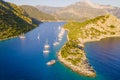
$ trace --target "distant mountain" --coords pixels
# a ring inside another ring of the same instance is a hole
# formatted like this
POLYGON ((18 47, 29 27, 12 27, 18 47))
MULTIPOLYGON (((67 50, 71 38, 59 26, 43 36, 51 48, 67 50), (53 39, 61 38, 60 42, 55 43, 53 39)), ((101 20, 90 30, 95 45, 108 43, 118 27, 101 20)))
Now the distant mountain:
POLYGON ((6 2, 1 0, 0 3, 0 40, 6 39, 9 38, 20 35, 21 33, 25 33, 34 28, 39 24, 34 23, 35 21, 28 16, 26 16, 26 14, 23 9, 16 5, 11 3, 6 2))
POLYGON ((22 5, 21 7, 25 10, 27 14, 31 17, 41 21, 48 21, 55 20, 55 17, 49 14, 43 12, 37 9, 36 7, 28 5, 22 5))
POLYGON ((45 6, 37 5, 36 8, 37 8, 41 11, 49 14, 53 14, 63 8, 64 7, 55 7, 45 6))
POLYGON ((119 18, 120 18, 120 8, 116 7, 112 8, 114 9, 107 9, 108 12, 114 15, 119 18))
POLYGON ((93 3, 87 0, 88 1, 84 0, 86 1, 78 2, 77 2, 68 6, 64 7, 57 7, 41 6, 40 5, 35 7, 39 8, 38 9, 44 12, 46 12, 52 15, 55 15, 58 19, 67 20, 85 20, 89 18, 92 18, 97 16, 104 15, 110 13, 118 17, 119 19, 120 17, 119 12, 120 14, 120 8, 111 6, 109 5, 101 5, 93 3))
POLYGON ((55 13, 55 14, 59 16, 59 18, 63 19, 61 18, 69 20, 70 18, 70 20, 75 19, 73 20, 85 19, 95 17, 101 15, 107 14, 107 12, 103 9, 95 8, 87 3, 85 2, 77 2, 77 3, 70 5, 66 7, 55 13))

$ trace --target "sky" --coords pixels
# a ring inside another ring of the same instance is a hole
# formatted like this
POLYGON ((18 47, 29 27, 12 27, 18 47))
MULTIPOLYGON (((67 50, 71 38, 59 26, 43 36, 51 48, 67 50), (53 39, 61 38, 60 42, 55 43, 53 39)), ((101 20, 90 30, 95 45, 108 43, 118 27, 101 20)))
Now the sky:
MULTIPOLYGON (((20 5, 34 5, 32 6, 41 5, 45 5, 50 6, 61 7, 66 6, 72 4, 76 2, 83 1, 89 1, 87 0, 3 0, 6 1, 10 2, 20 5)), ((88 0, 94 2, 95 3, 109 5, 120 7, 120 0, 88 0)))

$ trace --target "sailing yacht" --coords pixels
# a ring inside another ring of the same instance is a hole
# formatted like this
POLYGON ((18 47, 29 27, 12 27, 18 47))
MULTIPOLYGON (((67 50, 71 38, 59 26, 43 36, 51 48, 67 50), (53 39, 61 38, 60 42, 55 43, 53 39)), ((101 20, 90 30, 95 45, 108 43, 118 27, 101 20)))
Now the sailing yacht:
POLYGON ((48 54, 50 52, 49 49, 50 47, 47 40, 46 43, 45 42, 43 53, 48 54))
POLYGON ((38 40, 40 39, 40 35, 38 33, 38 38, 37 36, 38 40))
POLYGON ((23 39, 26 38, 24 34, 24 33, 20 35, 19 38, 23 39))
POLYGON ((57 41, 52 44, 55 46, 59 45, 59 41, 58 43, 57 41))
POLYGON ((58 29, 59 29, 60 31, 61 27, 60 25, 58 29))
POLYGON ((58 36, 60 38, 62 38, 64 34, 65 30, 62 28, 58 36))
POLYGON ((56 36, 56 40, 53 44, 53 46, 55 46, 59 45, 59 42, 56 36))
POLYGON ((44 49, 49 49, 50 47, 48 43, 48 42, 47 40, 45 46, 44 44, 44 49))
POLYGON ((48 54, 50 51, 46 49, 42 51, 44 52, 42 53, 48 54))
POLYGON ((48 54, 50 52, 49 49, 50 47, 48 43, 48 40, 47 40, 44 46, 44 48, 43 53, 48 54))
POLYGON ((59 38, 58 41, 61 41, 62 39, 63 38, 59 38))

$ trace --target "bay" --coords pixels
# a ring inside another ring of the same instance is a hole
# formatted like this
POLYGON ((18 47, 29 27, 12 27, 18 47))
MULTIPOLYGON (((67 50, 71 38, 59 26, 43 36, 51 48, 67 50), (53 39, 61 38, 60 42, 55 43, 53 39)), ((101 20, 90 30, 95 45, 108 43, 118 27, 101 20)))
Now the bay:
POLYGON ((25 34, 26 38, 25 39, 21 39, 18 37, 13 39, 2 41, 0 41, 0 80, 119 80, 120 78, 120 38, 107 38, 97 42, 93 42, 87 43, 85 45, 85 49, 86 55, 90 63, 93 66, 97 73, 97 75, 95 78, 91 78, 83 76, 81 76, 68 68, 58 61, 57 58, 57 53, 67 40, 66 36, 67 34, 67 32, 65 32, 65 33, 62 40, 58 46, 53 46, 53 44, 56 40, 56 38, 60 32, 59 27, 60 25, 61 27, 66 23, 64 22, 47 22, 40 24, 37 28, 25 34), (48 54, 44 54, 43 52, 46 41, 48 41, 48 43, 50 46, 50 53, 48 54), (51 66, 47 66, 46 63, 53 59, 57 60, 57 63, 51 66), (38 38, 38 33, 40 37, 38 38))

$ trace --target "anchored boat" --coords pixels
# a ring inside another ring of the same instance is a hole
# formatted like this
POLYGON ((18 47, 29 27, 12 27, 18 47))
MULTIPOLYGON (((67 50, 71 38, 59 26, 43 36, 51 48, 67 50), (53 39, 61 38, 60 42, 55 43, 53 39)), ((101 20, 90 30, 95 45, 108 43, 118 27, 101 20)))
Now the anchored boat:
POLYGON ((24 34, 24 33, 20 35, 19 38, 23 39, 26 38, 24 34))
POLYGON ((49 49, 50 47, 48 43, 48 42, 47 40, 45 46, 44 44, 44 49, 49 49))
POLYGON ((51 51, 48 50, 43 50, 43 53, 47 54, 51 51))
POLYGON ((49 67, 50 66, 56 63, 56 60, 52 60, 46 63, 49 67))
POLYGON ((39 41, 40 37, 39 33, 38 32, 38 36, 37 37, 39 41))

